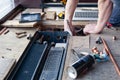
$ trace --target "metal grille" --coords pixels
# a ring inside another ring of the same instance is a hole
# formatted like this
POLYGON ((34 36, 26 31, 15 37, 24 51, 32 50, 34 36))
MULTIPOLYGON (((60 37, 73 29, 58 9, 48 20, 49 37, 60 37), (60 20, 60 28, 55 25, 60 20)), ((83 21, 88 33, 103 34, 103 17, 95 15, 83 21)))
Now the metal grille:
POLYGON ((63 57, 64 49, 60 47, 55 47, 51 48, 51 49, 49 53, 46 61, 42 72, 40 77, 39 80, 57 80, 58 78, 58 76, 60 68, 62 57, 63 57))
POLYGON ((91 10, 88 9, 84 10, 76 10, 73 17, 73 20, 97 20, 98 16, 98 10, 91 10))

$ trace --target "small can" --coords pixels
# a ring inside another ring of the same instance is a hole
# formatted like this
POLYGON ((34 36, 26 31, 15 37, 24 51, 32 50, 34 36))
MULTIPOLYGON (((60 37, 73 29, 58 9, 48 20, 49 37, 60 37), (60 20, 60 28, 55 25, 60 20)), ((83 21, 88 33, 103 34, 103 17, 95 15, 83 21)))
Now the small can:
POLYGON ((70 66, 67 67, 67 73, 70 78, 74 79, 78 77, 78 75, 82 74, 83 73, 88 70, 88 69, 92 67, 92 66, 95 62, 95 60, 93 56, 91 55, 87 55, 82 57, 81 58, 70 66))

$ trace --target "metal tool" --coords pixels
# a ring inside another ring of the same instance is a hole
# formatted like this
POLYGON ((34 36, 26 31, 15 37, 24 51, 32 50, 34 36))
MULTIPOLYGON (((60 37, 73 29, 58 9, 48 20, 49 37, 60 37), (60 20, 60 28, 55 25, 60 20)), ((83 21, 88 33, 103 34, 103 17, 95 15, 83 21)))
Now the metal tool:
POLYGON ((63 11, 59 13, 58 16, 59 19, 64 19, 65 15, 65 12, 63 11))
POLYGON ((73 54, 74 54, 79 60, 81 56, 75 51, 77 50, 72 49, 73 54))
POLYGON ((101 38, 105 49, 111 60, 114 65, 115 69, 119 76, 120 76, 120 69, 117 63, 110 50, 106 42, 103 38, 101 38))

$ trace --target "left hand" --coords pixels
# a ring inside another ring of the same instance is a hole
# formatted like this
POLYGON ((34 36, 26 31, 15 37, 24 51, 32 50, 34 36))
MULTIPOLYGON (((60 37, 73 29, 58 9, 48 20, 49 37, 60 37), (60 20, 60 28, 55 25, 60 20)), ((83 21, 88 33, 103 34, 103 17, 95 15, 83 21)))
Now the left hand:
POLYGON ((99 33, 98 28, 97 30, 96 24, 88 24, 88 26, 87 24, 83 30, 84 34, 88 34, 92 33, 96 34, 99 33))

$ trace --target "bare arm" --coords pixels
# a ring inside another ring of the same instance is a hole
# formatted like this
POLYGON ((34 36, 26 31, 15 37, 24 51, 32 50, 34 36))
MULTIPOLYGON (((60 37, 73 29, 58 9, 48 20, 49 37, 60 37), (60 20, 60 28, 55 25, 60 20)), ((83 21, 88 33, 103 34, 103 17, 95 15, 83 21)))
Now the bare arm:
POLYGON ((65 20, 73 21, 72 20, 72 18, 76 7, 78 2, 78 0, 67 0, 66 9, 65 7, 65 12, 66 16, 65 14, 65 20))
POLYGON ((111 0, 98 0, 98 8, 99 12, 98 17, 97 25, 93 26, 94 25, 89 25, 84 28, 84 33, 97 33, 101 32, 106 24, 106 23, 109 19, 112 11, 113 3, 112 4, 111 0))
POLYGON ((74 12, 77 6, 77 4, 79 0, 67 0, 66 8, 65 9, 65 13, 64 26, 64 30, 67 31, 72 35, 73 35, 74 31, 73 27, 72 26, 72 20, 74 12), (68 20, 69 24, 67 22, 68 20))
POLYGON ((96 27, 98 31, 98 32, 102 31, 106 23, 110 17, 112 11, 112 7, 113 5, 111 1, 112 0, 99 0, 98 3, 99 14, 98 15, 98 21, 96 27))

